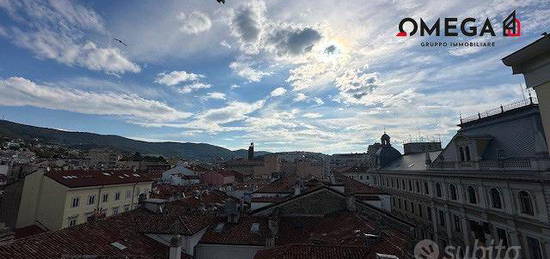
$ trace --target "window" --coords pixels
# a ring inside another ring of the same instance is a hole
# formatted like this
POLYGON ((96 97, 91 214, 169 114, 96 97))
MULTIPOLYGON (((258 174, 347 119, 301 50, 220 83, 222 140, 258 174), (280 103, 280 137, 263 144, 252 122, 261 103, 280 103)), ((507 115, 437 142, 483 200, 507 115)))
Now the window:
POLYGON ((458 199, 457 194, 456 186, 454 184, 450 184, 449 187, 449 191, 451 200, 456 200, 458 199))
POLYGON ((465 161, 465 157, 463 147, 459 147, 460 159, 460 161, 465 161))
POLYGON ((409 191, 413 192, 411 191, 413 191, 412 182, 411 180, 408 180, 409 187, 409 191))
POLYGON ((359 177, 360 180, 363 180, 363 176, 361 174, 359 177))
POLYGON ((402 207, 402 201, 399 197, 398 199, 398 208, 401 209, 402 207))
POLYGON ((420 204, 418 204, 418 213, 420 217, 423 217, 423 212, 422 205, 420 204))
POLYGON ((113 214, 112 212, 112 215, 117 215, 119 212, 119 207, 113 207, 112 210, 113 214))
POLYGON ((411 207, 411 214, 414 214, 415 212, 415 206, 413 202, 411 200, 411 205, 410 203, 411 207))
POLYGON ((536 239, 537 238, 527 237, 527 243, 528 249, 527 249, 531 254, 530 259, 543 259, 542 254, 540 241, 536 239))
POLYGON ((104 194, 103 194, 102 198, 102 202, 105 202, 103 203, 108 202, 108 193, 104 194))
POLYGON ((115 200, 120 200, 120 192, 116 192, 115 195, 115 200))
POLYGON ((444 213, 443 211, 439 211, 439 222, 441 226, 445 226, 445 218, 444 213))
POLYGON ((436 193, 437 197, 441 197, 442 195, 441 189, 441 185, 438 183, 436 183, 436 193))
POLYGON ((404 200, 404 207, 405 211, 408 211, 408 201, 406 200, 404 200))
POLYGON ((77 223, 77 221, 78 215, 70 217, 68 219, 68 225, 71 227, 76 225, 77 223))
POLYGON ((467 146, 466 145, 465 151, 466 157, 466 161, 470 161, 471 160, 470 151, 469 147, 467 146))
POLYGON ((470 185, 467 189, 468 195, 469 203, 473 204, 477 204, 477 195, 475 189, 471 186, 470 185))
POLYGON ((124 212, 126 212, 130 210, 130 205, 124 205, 124 212))
POLYGON ((508 238, 507 234, 505 230, 500 228, 496 228, 497 232, 498 240, 499 238, 499 244, 497 245, 500 245, 504 247, 508 247, 508 238))
POLYGON ((129 199, 131 199, 132 193, 131 195, 131 190, 127 190, 126 193, 126 197, 127 201, 129 199))
POLYGON ((425 194, 427 195, 431 194, 429 192, 429 187, 428 182, 424 182, 424 184, 425 194))
POLYGON ((529 193, 525 191, 520 191, 519 194, 519 200, 521 209, 521 213, 530 215, 534 215, 534 211, 532 201, 529 193))
POLYGON ((427 207, 427 217, 429 221, 432 221, 432 209, 431 207, 427 207))
POLYGON ((72 208, 75 208, 79 206, 79 197, 74 197, 72 201, 72 208))
POLYGON ((502 207, 502 205, 500 193, 496 188, 492 188, 490 191, 491 203, 493 208, 501 209, 502 207))
POLYGON ((460 232, 461 232, 461 222, 459 216, 455 215, 454 215, 454 225, 455 231, 460 232))
POLYGON ((90 195, 88 198, 88 205, 92 205, 95 204, 95 195, 90 195))
POLYGON ((405 190, 406 190, 406 188, 405 179, 402 179, 402 189, 405 190))
POLYGON ((416 186, 416 192, 419 193, 420 193, 420 183, 417 181, 415 182, 416 186))

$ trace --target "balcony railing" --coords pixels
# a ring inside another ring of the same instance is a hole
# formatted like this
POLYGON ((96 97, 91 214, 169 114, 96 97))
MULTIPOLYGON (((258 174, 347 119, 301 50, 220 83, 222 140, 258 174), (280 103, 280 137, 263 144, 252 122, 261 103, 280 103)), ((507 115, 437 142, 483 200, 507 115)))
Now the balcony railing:
POLYGON ((538 101, 536 97, 529 97, 528 99, 524 99, 505 105, 501 105, 500 107, 489 110, 472 115, 460 118, 460 124, 462 124, 477 120, 495 115, 499 114, 518 108, 538 103, 538 101))
POLYGON ((432 163, 429 167, 431 169, 453 169, 476 170, 500 170, 504 169, 511 170, 546 170, 550 168, 550 159, 546 158, 517 158, 515 159, 492 160, 472 161, 463 162, 459 161, 444 161, 436 162, 432 163))

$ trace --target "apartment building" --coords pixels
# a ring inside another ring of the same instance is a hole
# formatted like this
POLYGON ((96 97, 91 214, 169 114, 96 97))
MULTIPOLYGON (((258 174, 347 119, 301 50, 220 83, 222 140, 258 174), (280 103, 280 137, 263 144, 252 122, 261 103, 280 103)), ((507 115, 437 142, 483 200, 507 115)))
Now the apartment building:
POLYGON ((148 177, 137 172, 126 170, 107 171, 99 170, 69 170, 67 171, 38 171, 26 177, 24 185, 16 223, 17 228, 36 225, 52 230, 61 229, 90 221, 96 218, 107 217, 131 210, 137 207, 140 198, 147 198, 152 188, 153 181, 148 177))

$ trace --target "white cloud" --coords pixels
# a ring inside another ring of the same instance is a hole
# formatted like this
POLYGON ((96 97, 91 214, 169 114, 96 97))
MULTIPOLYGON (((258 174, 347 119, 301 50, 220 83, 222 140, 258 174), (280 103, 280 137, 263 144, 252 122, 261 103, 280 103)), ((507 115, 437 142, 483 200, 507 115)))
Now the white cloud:
POLYGON ((188 34, 197 34, 201 32, 207 31, 211 28, 212 24, 211 20, 206 14, 199 11, 194 11, 189 14, 182 12, 178 14, 177 18, 182 24, 180 28, 180 32, 181 31, 188 34))
POLYGON ((236 84, 232 84, 230 87, 230 89, 234 89, 242 87, 241 86, 236 84))
POLYGON ((118 49, 113 47, 101 46, 89 39, 94 37, 85 37, 81 35, 107 35, 101 17, 92 10, 69 1, 32 2, 26 1, 5 1, 0 7, 6 9, 11 18, 16 22, 17 26, 11 27, 9 32, 2 34, 7 37, 16 45, 31 50, 39 59, 53 59, 60 63, 72 66, 74 65, 97 71, 103 71, 110 74, 122 74, 126 72, 132 72, 136 73, 141 71, 140 66, 132 62, 118 49))
POLYGON ((204 76, 200 74, 189 73, 185 71, 173 71, 169 73, 161 73, 157 74, 157 75, 154 82, 159 84, 163 84, 169 86, 173 86, 183 82, 196 81, 202 78, 204 78, 204 76))
POLYGON ((204 83, 200 82, 193 82, 193 83, 186 85, 185 85, 181 88, 178 91, 183 94, 187 94, 199 89, 206 89, 211 87, 211 85, 209 84, 204 83))
POLYGON ((226 95, 224 93, 218 92, 209 92, 211 93, 207 93, 206 96, 203 97, 204 100, 213 99, 220 100, 224 100, 226 99, 226 95))
POLYGON ((72 89, 67 89, 59 87, 47 85, 41 85, 27 79, 19 77, 12 77, 0 81, 0 90, 3 94, 0 97, 0 104, 10 106, 31 106, 43 108, 69 111, 87 114, 108 115, 122 116, 135 120, 144 120, 147 122, 165 122, 181 120, 190 117, 191 113, 179 111, 161 102, 142 98, 138 96, 111 92, 102 93, 72 89))
POLYGON ((270 95, 274 97, 276 96, 280 96, 285 94, 287 91, 287 90, 281 87, 277 87, 279 88, 274 89, 271 93, 270 95))
POLYGON ((312 119, 319 118, 323 117, 323 115, 319 113, 304 113, 302 116, 306 118, 310 118, 312 119))
POLYGON ((270 73, 257 70, 251 67, 251 64, 247 62, 240 62, 237 61, 230 63, 229 67, 238 75, 242 77, 247 79, 252 82, 260 82, 263 77, 272 74, 270 73))
POLYGON ((295 98, 293 100, 296 102, 298 102, 306 100, 308 98, 305 94, 301 93, 297 93, 295 98))

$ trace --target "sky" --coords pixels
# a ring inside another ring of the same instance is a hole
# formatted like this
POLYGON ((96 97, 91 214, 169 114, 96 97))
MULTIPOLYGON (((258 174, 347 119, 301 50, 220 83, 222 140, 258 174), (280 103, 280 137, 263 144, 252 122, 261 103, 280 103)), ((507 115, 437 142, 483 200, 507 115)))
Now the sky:
POLYGON ((287 1, 278 0, 260 1, 227 0, 223 5, 214 0, 71 1, 0 0, 0 118, 22 123, 65 130, 112 134, 149 141, 203 142, 234 149, 245 148, 252 141, 260 151, 291 151, 298 150, 329 153, 363 152, 386 131, 397 148, 412 138, 441 138, 444 144, 456 133, 459 118, 521 99, 528 94, 522 90, 523 78, 502 63, 501 58, 536 40, 549 26, 550 4, 547 0, 441 1, 380 0, 370 1, 299 0, 287 1), (476 18, 479 25, 488 17, 495 26, 497 37, 436 37, 396 37, 399 22, 407 16, 432 23, 441 17, 476 18), (502 37, 501 21, 514 10, 521 21, 522 36, 518 37, 502 37), (421 43, 436 41, 495 41, 495 47, 423 47, 421 43))

